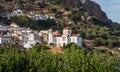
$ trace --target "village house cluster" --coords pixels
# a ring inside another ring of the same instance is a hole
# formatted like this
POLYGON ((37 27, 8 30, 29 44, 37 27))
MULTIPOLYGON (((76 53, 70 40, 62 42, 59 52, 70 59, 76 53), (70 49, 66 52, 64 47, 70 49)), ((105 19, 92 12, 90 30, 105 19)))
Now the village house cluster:
POLYGON ((8 26, 0 25, 0 44, 10 44, 19 45, 23 47, 24 48, 32 48, 33 46, 42 44, 43 41, 47 42, 49 47, 52 43, 55 46, 61 47, 65 46, 70 43, 75 43, 79 46, 82 46, 82 36, 81 38, 79 34, 72 34, 72 29, 68 27, 66 27, 63 29, 63 33, 61 34, 60 35, 59 31, 52 32, 54 31, 52 29, 46 30, 42 30, 39 32, 37 32, 29 28, 22 28, 17 25, 18 24, 13 23, 11 24, 9 25, 11 26, 8 26))
POLYGON ((72 34, 72 30, 68 27, 65 27, 63 30, 63 34, 62 35, 58 32, 57 31, 54 35, 52 32, 52 30, 49 30, 49 34, 48 35, 49 39, 48 40, 48 44, 52 43, 57 46, 62 46, 60 47, 65 46, 68 44, 72 43, 72 42, 77 44, 78 46, 82 46, 82 38, 78 36, 81 36, 78 34, 72 34))
POLYGON ((14 23, 13 23, 9 26, 5 26, 1 25, 0 28, 0 33, 1 31, 0 35, 1 33, 0 38, 0 44, 11 44, 20 45, 24 47, 25 48, 30 48, 36 45, 37 44, 41 44, 41 38, 35 31, 30 29, 31 28, 22 28, 17 25, 14 23))
POLYGON ((66 44, 74 43, 79 46, 81 47, 82 45, 82 36, 81 38, 79 34, 72 34, 72 29, 68 27, 66 27, 63 29, 63 33, 61 34, 60 35, 59 31, 52 32, 54 31, 52 29, 46 30, 44 30, 40 31, 40 35, 42 35, 44 37, 43 40, 48 42, 48 45, 51 45, 52 44, 56 46, 61 47, 68 45, 66 44))
POLYGON ((38 11, 35 11, 25 12, 19 9, 17 10, 12 11, 14 12, 10 12, 6 14, 6 16, 9 20, 11 17, 18 16, 26 16, 34 20, 45 20, 49 18, 52 19, 54 19, 54 16, 51 16, 47 14, 43 14, 38 11))

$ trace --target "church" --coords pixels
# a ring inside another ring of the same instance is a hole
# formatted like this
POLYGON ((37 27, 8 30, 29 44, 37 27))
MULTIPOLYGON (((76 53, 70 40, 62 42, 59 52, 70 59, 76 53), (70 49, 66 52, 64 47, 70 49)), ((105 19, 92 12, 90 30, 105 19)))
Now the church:
POLYGON ((48 45, 52 44, 51 43, 56 46, 61 47, 68 45, 66 44, 74 43, 79 46, 81 47, 82 45, 82 36, 81 38, 79 34, 72 34, 72 31, 70 27, 65 27, 63 30, 63 34, 61 34, 57 31, 53 32, 53 30, 51 29, 48 30, 48 45))

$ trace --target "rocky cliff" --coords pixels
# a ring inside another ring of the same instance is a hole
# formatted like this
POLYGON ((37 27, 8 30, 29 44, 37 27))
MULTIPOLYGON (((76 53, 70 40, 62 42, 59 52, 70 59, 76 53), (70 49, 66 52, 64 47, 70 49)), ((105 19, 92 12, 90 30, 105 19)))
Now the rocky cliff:
POLYGON ((108 21, 108 19, 107 15, 103 12, 98 4, 93 1, 88 0, 84 0, 82 1, 81 2, 83 7, 89 12, 95 16, 103 20, 108 21))
POLYGON ((105 22, 113 27, 117 27, 115 26, 119 27, 118 26, 120 27, 120 25, 118 23, 114 23, 109 19, 104 11, 103 12, 100 6, 100 5, 93 1, 89 0, 60 0, 61 2, 65 4, 74 6, 78 7, 81 6, 85 9, 90 13, 93 15, 91 16, 94 16, 98 18, 100 20, 105 22), (116 24, 117 24, 117 25, 116 26, 116 24))
POLYGON ((61 2, 67 4, 68 5, 72 5, 77 7, 81 6, 93 15, 103 20, 109 21, 108 20, 108 19, 107 15, 103 12, 98 4, 93 1, 89 0, 60 0, 61 2))

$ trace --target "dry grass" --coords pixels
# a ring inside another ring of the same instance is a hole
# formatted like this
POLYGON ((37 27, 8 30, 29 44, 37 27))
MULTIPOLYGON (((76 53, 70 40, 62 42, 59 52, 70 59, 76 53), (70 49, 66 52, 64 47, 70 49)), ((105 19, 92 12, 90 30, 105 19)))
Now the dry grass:
POLYGON ((64 53, 64 49, 60 47, 53 47, 49 50, 46 50, 52 53, 53 54, 63 54, 64 53))

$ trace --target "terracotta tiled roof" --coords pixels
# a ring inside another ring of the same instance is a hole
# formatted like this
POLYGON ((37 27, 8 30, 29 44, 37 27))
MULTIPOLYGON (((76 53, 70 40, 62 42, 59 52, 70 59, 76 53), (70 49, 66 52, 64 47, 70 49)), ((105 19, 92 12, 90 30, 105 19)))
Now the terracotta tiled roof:
POLYGON ((59 34, 55 35, 52 36, 54 37, 61 37, 61 35, 59 34))
POLYGON ((0 36, 0 38, 10 38, 10 36, 0 36))
POLYGON ((65 27, 64 30, 70 30, 72 28, 68 27, 65 27))
POLYGON ((52 30, 52 28, 48 29, 51 30, 52 30))
POLYGON ((71 36, 76 36, 76 37, 81 35, 79 34, 71 34, 71 36))

